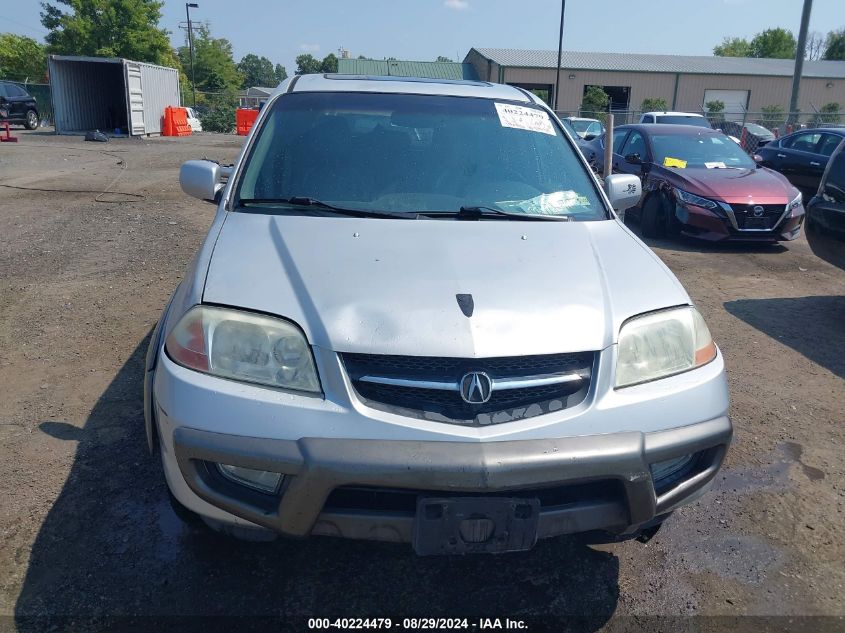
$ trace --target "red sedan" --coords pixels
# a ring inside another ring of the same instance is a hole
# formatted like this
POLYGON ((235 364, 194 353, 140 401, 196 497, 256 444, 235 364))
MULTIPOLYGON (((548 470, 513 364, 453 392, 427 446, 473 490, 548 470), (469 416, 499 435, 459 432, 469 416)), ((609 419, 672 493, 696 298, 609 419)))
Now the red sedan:
POLYGON ((614 132, 613 171, 638 175, 643 181, 643 196, 639 207, 628 212, 640 217, 643 236, 660 237, 669 234, 682 234, 713 241, 724 240, 783 241, 795 239, 799 234, 805 213, 801 193, 781 174, 758 165, 733 141, 720 131, 682 125, 640 124, 619 126, 614 132))

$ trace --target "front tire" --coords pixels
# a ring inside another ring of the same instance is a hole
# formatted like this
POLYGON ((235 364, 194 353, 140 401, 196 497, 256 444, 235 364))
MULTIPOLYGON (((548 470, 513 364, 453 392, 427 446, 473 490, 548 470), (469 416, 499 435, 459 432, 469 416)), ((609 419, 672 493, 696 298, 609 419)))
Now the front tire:
POLYGON ((661 238, 666 237, 669 211, 668 210, 668 204, 665 198, 662 194, 654 194, 648 197, 642 207, 641 214, 641 228, 643 236, 649 238, 661 238))
POLYGON ((38 116, 35 110, 31 109, 27 111, 24 126, 29 130, 35 130, 38 126, 38 116))

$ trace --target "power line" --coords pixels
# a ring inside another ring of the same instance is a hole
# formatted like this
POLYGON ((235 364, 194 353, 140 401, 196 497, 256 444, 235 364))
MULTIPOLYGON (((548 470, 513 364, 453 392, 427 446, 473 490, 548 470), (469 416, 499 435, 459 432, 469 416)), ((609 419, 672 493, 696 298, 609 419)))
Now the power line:
POLYGON ((4 20, 11 23, 28 30, 39 34, 40 36, 44 31, 46 29, 39 29, 30 25, 22 23, 18 21, 8 17, 4 15, 0 15, 0 20, 4 20))

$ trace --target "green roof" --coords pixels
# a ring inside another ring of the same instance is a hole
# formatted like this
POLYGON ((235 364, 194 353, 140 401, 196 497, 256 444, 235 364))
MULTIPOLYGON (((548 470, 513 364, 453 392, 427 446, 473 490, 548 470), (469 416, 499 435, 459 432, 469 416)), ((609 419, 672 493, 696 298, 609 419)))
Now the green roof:
POLYGON ((350 75, 414 77, 436 79, 461 80, 479 80, 473 65, 467 63, 389 60, 355 59, 338 59, 338 73, 350 75))

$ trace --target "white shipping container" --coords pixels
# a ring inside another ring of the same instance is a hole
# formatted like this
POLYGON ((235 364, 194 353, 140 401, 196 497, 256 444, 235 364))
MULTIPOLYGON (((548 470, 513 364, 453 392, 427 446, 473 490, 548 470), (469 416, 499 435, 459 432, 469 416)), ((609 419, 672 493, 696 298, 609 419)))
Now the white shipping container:
POLYGON ((52 55, 49 59, 49 72, 56 134, 81 134, 96 129, 110 134, 145 135, 161 134, 165 107, 181 105, 178 73, 176 69, 118 58, 106 58, 52 55))

